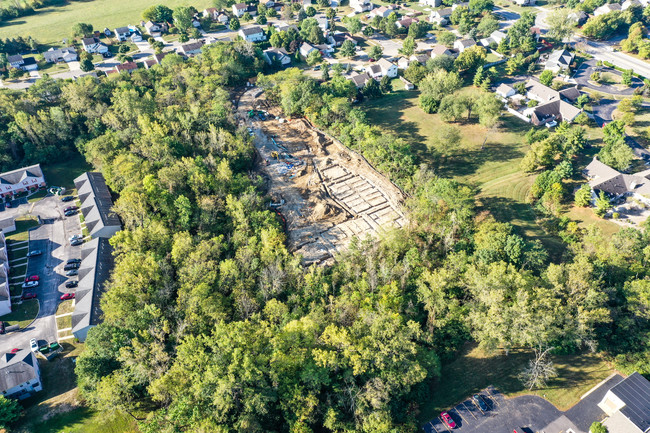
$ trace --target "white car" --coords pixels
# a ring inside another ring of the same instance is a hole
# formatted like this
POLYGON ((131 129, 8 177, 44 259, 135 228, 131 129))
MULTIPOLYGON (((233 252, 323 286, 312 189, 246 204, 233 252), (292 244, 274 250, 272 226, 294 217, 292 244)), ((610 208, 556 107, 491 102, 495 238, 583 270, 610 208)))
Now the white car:
POLYGON ((30 281, 23 283, 22 286, 23 289, 36 287, 40 284, 39 283, 38 281, 30 281))
POLYGON ((30 341, 30 347, 32 352, 37 352, 39 348, 37 343, 36 339, 32 338, 30 341))
POLYGON ((77 239, 81 239, 83 238, 82 235, 76 234, 72 236, 69 239, 70 243, 71 242, 77 239))

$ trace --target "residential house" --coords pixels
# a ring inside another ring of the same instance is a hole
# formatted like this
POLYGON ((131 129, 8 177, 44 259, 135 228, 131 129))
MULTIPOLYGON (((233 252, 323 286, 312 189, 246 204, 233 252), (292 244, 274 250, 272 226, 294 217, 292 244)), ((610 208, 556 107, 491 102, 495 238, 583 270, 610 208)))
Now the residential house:
POLYGON ((496 88, 495 92, 496 94, 504 99, 506 99, 510 97, 515 95, 517 93, 515 89, 512 87, 503 83, 502 83, 496 88))
POLYGON ((114 30, 115 36, 119 41, 123 42, 127 40, 127 38, 129 38, 131 34, 131 30, 127 27, 120 27, 115 29, 114 30))
POLYGON ((278 21, 274 23, 273 24, 273 25, 276 29, 279 32, 283 31, 287 31, 292 28, 296 30, 297 31, 299 30, 297 26, 294 24, 287 24, 286 22, 282 21, 278 21))
POLYGON ((454 43, 454 48, 458 50, 461 53, 466 49, 476 45, 476 42, 472 39, 464 39, 460 40, 456 40, 454 43))
POLYGON ((401 70, 407 69, 410 64, 411 63, 409 59, 405 57, 400 57, 397 63, 398 69, 403 69, 401 70))
POLYGON ((497 45, 507 38, 507 34, 498 30, 497 30, 493 32, 486 38, 481 39, 480 42, 482 46, 487 47, 491 44, 493 43, 497 45))
POLYGON ((388 6, 381 6, 381 7, 374 9, 370 12, 370 16, 378 16, 382 18, 385 18, 389 16, 394 10, 392 7, 388 6))
POLYGON ((95 53, 100 54, 108 53, 109 49, 106 45, 99 41, 99 39, 94 37, 89 38, 83 38, 82 43, 83 49, 87 52, 93 54, 95 53))
POLYGON ((559 50, 555 50, 550 54, 548 59, 545 64, 545 70, 550 70, 557 74, 562 71, 569 71, 574 58, 574 54, 564 49, 559 50))
POLYGON ((368 65, 364 68, 367 75, 368 75, 372 78, 376 79, 380 79, 383 76, 381 68, 378 64, 374 63, 369 65, 368 65))
POLYGON ((318 25, 324 33, 329 29, 329 20, 324 16, 317 16, 315 18, 318 24, 318 25))
POLYGON ((242 16, 247 12, 248 6, 244 3, 237 3, 232 6, 233 14, 238 18, 242 16))
POLYGON ((157 64, 155 60, 153 59, 148 59, 143 62, 145 69, 150 69, 157 64))
POLYGON ((130 41, 134 43, 138 42, 142 42, 143 38, 140 32, 133 32, 129 38, 130 41))
POLYGON ((571 122, 583 111, 564 100, 561 93, 542 84, 534 80, 530 79, 526 84, 526 98, 538 101, 540 105, 526 109, 524 115, 529 116, 533 124, 538 126, 544 124, 550 123, 554 121, 558 122, 562 121, 571 122))
MULTIPOLYGON (((583 170, 583 174, 588 180, 589 185, 596 193, 603 192, 611 198, 615 199, 626 196, 632 196, 645 202, 650 204, 650 170, 646 170, 635 174, 624 174, 603 163, 594 157, 591 163, 583 170)), ((606 413, 611 414, 612 409, 608 410, 603 409, 606 413)))
POLYGON ((40 370, 36 356, 30 350, 22 349, 14 353, 5 353, 0 359, 0 390, 5 398, 15 398, 21 400, 29 397, 43 389, 41 379, 40 370))
POLYGON ((608 3, 601 6, 594 10, 593 16, 597 16, 609 13, 615 11, 621 11, 622 9, 621 5, 617 3, 608 3))
POLYGON ((201 53, 201 50, 205 42, 198 40, 198 41, 182 44, 179 50, 181 54, 187 57, 190 57, 201 53))
POLYGON ((372 10, 374 5, 369 1, 371 0, 350 0, 349 5, 355 12, 360 13, 372 10))
POLYGON ((513 2, 514 3, 519 6, 535 6, 536 4, 536 0, 512 0, 513 2))
POLYGON ((273 65, 275 61, 276 62, 283 67, 291 64, 291 58, 287 51, 283 48, 270 48, 263 51, 263 55, 266 61, 269 65, 273 65))
POLYGON ((50 63, 57 63, 63 61, 67 63, 78 60, 78 56, 76 51, 74 47, 66 47, 57 49, 51 48, 47 51, 43 52, 42 54, 45 60, 50 63))
POLYGON ((202 16, 206 18, 210 18, 213 21, 217 21, 218 15, 219 17, 220 12, 217 8, 214 7, 203 9, 202 16))
POLYGON ((37 189, 46 187, 46 182, 40 164, 36 164, 0 174, 0 197, 12 196, 29 190, 33 191, 37 189))
POLYGON ((103 32, 106 37, 111 37, 112 35, 112 33, 110 29, 106 28, 104 28, 103 32))
POLYGON ((106 289, 106 283, 110 276, 111 271, 114 265, 113 250, 109 242, 109 238, 101 238, 94 239, 84 244, 81 251, 81 262, 78 272, 78 284, 75 294, 75 307, 71 319, 72 334, 81 342, 85 341, 89 330, 101 322, 102 318, 102 312, 100 306, 100 300, 106 289))
POLYGON ((416 23, 420 21, 418 19, 414 18, 407 17, 397 21, 395 25, 399 28, 403 28, 407 29, 414 23, 416 23))
POLYGON ((241 28, 238 32, 239 36, 240 36, 245 40, 249 42, 258 42, 266 40, 266 35, 264 31, 261 27, 257 26, 250 26, 252 27, 241 28))
POLYGON ((603 423, 610 433, 646 433, 650 432, 650 382, 637 372, 635 372, 610 389, 605 395, 603 399, 598 405, 608 416, 603 423))
POLYGON ((13 68, 20 69, 24 63, 24 60, 22 55, 18 54, 19 55, 11 55, 7 57, 7 61, 9 65, 13 68))
POLYGON ((420 53, 422 54, 414 54, 409 58, 410 62, 417 62, 423 65, 425 65, 427 61, 431 58, 428 54, 424 54, 420 53))
POLYGON ((151 60, 153 60, 155 64, 161 64, 163 58, 167 56, 171 52, 165 52, 161 53, 158 53, 153 55, 151 60))
POLYGON ((23 61, 21 68, 22 69, 26 71, 33 71, 38 69, 38 64, 35 58, 33 57, 25 57, 23 61))
MULTIPOLYGON (((159 37, 161 36, 163 31, 165 31, 162 24, 151 22, 153 21, 147 21, 144 25, 144 27, 148 34, 153 37, 159 37)), ((166 24, 164 27, 166 28, 166 24)))
POLYGON ((643 7, 642 3, 638 0, 627 0, 623 2, 621 6, 621 10, 624 11, 631 7, 635 6, 636 7, 643 8, 643 7))
POLYGON ((561 98, 570 103, 574 104, 581 94, 576 85, 575 87, 571 87, 560 90, 559 93, 561 98))
POLYGON ((315 51, 319 51, 314 46, 308 43, 304 42, 303 43, 299 48, 299 53, 303 58, 307 58, 311 52, 315 51))
POLYGON ((419 0, 419 4, 423 6, 436 7, 437 7, 441 6, 442 2, 442 0, 419 0))
POLYGON ((339 47, 347 40, 351 41, 354 45, 357 45, 357 40, 348 33, 342 32, 338 33, 334 33, 329 35, 328 39, 330 43, 331 44, 337 47, 339 47))
POLYGON ((380 58, 376 63, 381 69, 381 73, 382 77, 387 76, 391 78, 397 77, 398 73, 398 69, 397 65, 391 62, 384 58, 380 58))
POLYGON ((451 7, 452 11, 458 8, 458 7, 462 7, 469 8, 469 2, 459 2, 457 3, 453 3, 451 7))
POLYGON ((330 55, 334 53, 334 48, 329 45, 325 44, 321 44, 317 45, 314 45, 315 48, 321 52, 324 57, 327 57, 332 56, 330 55))
POLYGON ((448 25, 450 17, 452 13, 452 8, 443 8, 436 10, 432 11, 429 18, 430 22, 443 26, 448 25))
POLYGON ((111 194, 109 189, 102 174, 98 172, 87 172, 74 179, 75 186, 80 201, 81 201, 80 211, 84 217, 85 223, 89 233, 93 239, 98 237, 109 238, 121 229, 121 223, 117 215, 112 209, 113 204, 111 194))
POLYGON ((453 52, 446 47, 446 46, 437 44, 439 45, 434 46, 430 52, 430 57, 433 58, 443 55, 450 56, 454 56, 454 52, 453 52))
POLYGON ((5 236, 5 232, 7 232, 15 230, 15 218, 10 218, 0 222, 2 229, 0 232, 0 316, 11 313, 12 309, 10 294, 10 286, 9 263, 8 254, 5 236))
POLYGON ((368 81, 372 79, 368 73, 363 73, 361 74, 357 74, 350 77, 349 78, 354 84, 358 89, 360 89, 364 87, 368 81))
POLYGON ((558 91, 546 86, 535 80, 529 79, 526 84, 526 97, 529 99, 535 100, 541 103, 545 103, 556 100, 560 100, 560 95, 558 91))
POLYGON ((114 69, 117 73, 125 72, 132 73, 133 71, 138 69, 138 67, 136 63, 131 61, 132 62, 125 62, 121 64, 116 65, 114 69))
POLYGON ((405 90, 413 90, 415 87, 411 82, 400 76, 400 80, 404 83, 405 90))
POLYGON ((587 21, 588 17, 588 15, 583 11, 578 10, 572 12, 568 14, 568 18, 572 19, 576 24, 576 25, 581 26, 587 21))

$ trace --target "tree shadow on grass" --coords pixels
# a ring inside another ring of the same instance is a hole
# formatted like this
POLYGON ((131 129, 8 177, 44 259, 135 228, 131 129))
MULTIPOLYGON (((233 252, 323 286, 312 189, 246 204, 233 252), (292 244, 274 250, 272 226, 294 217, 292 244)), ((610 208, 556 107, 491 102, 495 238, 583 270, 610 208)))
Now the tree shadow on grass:
POLYGON ((465 150, 447 160, 447 162, 439 168, 442 175, 451 177, 471 175, 481 168, 486 162, 502 162, 522 158, 524 155, 523 151, 513 146, 490 142, 489 137, 483 149, 465 150))

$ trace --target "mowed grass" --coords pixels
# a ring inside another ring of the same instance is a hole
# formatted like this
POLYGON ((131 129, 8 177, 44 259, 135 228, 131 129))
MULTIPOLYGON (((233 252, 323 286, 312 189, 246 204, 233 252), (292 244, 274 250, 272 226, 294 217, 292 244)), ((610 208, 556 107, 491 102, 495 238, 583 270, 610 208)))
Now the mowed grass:
MULTIPOLYGON (((39 9, 36 14, 17 18, 4 23, 0 28, 0 37, 4 38, 20 36, 31 36, 42 44, 61 44, 62 38, 71 38, 71 29, 74 24, 79 22, 90 23, 96 29, 100 31, 107 27, 112 30, 116 27, 139 24, 143 10, 152 5, 162 3, 158 0, 94 0, 68 2, 63 6, 56 6, 39 9)), ((164 4, 172 9, 181 6, 194 6, 200 11, 213 5, 211 0, 165 0, 164 4)))
MULTIPOLYGON (((29 238, 29 229, 33 228, 38 226, 38 221, 34 218, 28 217, 24 217, 26 218, 16 219, 15 222, 16 230, 9 233, 6 237, 7 243, 11 245, 13 243, 23 241, 27 241, 29 238)), ((20 248, 24 247, 21 244, 20 248)))
POLYGON ((532 352, 521 350, 513 350, 507 355, 502 353, 494 354, 486 353, 475 345, 468 343, 461 352, 460 356, 450 363, 443 365, 440 378, 433 383, 430 404, 423 408, 419 418, 423 423, 435 417, 443 410, 447 410, 476 393, 491 385, 495 387, 509 398, 524 394, 534 394, 545 398, 561 410, 566 410, 578 402, 584 394, 615 371, 598 355, 589 353, 569 355, 554 355, 552 359, 559 375, 548 382, 546 388, 530 391, 525 389, 518 376, 533 356, 532 352))
MULTIPOLYGON (((74 154, 63 161, 42 166, 45 178, 49 186, 61 186, 67 189, 74 189, 74 179, 85 172, 94 170, 81 154, 75 152, 74 154)), ((68 190, 66 195, 71 194, 68 190)))
POLYGON ((4 321, 6 326, 19 325, 21 329, 22 329, 29 325, 36 317, 39 311, 39 305, 36 299, 24 301, 19 305, 17 304, 12 304, 12 312, 4 316, 0 316, 0 320, 4 321))
POLYGON ((459 129, 461 136, 459 145, 446 156, 438 157, 434 150, 438 131, 447 124, 436 114, 426 114, 418 107, 418 92, 396 92, 382 98, 364 103, 368 119, 371 123, 395 132, 410 143, 415 154, 443 177, 449 177, 473 186, 478 190, 477 199, 481 208, 489 210, 498 220, 512 223, 521 233, 530 239, 538 239, 553 253, 559 253, 563 247, 559 238, 546 234, 536 222, 535 213, 526 199, 535 176, 521 172, 519 164, 529 148, 523 136, 532 126, 506 113, 501 117, 502 125, 495 129, 488 129, 473 121, 469 123, 451 123, 459 129))

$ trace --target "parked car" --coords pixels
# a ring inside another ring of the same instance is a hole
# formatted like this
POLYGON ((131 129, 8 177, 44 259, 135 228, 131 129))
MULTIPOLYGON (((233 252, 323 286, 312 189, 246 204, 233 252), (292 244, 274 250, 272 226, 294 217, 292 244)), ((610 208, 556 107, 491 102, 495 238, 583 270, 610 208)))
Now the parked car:
POLYGON ((59 298, 62 300, 67 300, 76 298, 74 293, 66 293, 59 298))
POLYGON ((74 269, 67 271, 65 275, 68 276, 74 276, 78 275, 78 270, 74 269))
POLYGON ((25 280, 25 282, 34 281, 39 281, 39 279, 40 279, 38 275, 34 275, 27 277, 25 280))
POLYGON ((12 350, 11 348, 11 353, 14 354, 16 353, 21 349, 17 348, 13 348, 12 350))
POLYGON ((73 216, 77 214, 77 211, 75 210, 71 210, 63 213, 67 217, 73 216))
POLYGON ((79 269, 80 265, 79 263, 73 263, 65 265, 64 270, 65 271, 67 271, 79 269))
POLYGON ((68 281, 65 285, 66 288, 76 288, 78 285, 78 281, 68 281))
POLYGON ((74 210, 77 210, 78 209, 77 206, 69 206, 65 208, 64 209, 65 213, 66 212, 74 210))
POLYGON ((27 300, 37 298, 37 294, 35 293, 23 293, 22 297, 20 298, 23 300, 27 300))
POLYGON ((79 258, 72 258, 74 259, 69 259, 67 260, 67 264, 80 263, 81 263, 81 259, 79 258))
POLYGON ((23 289, 36 287, 40 284, 39 283, 38 281, 30 281, 22 284, 22 287, 23 289))
POLYGON ((74 196, 63 196, 61 199, 62 202, 68 202, 74 200, 74 196))
POLYGON ((487 405, 481 397, 482 396, 476 395, 474 395, 473 398, 472 397, 474 403, 484 412, 488 410, 488 406, 487 405))
POLYGON ((83 236, 79 234, 74 234, 76 235, 71 236, 69 239, 70 242, 74 241, 76 239, 82 239, 83 237, 83 236))
POLYGON ((42 254, 42 251, 40 250, 32 250, 34 251, 30 251, 27 255, 27 257, 31 257, 38 256, 42 254))
POLYGON ((82 245, 84 243, 83 239, 76 239, 71 242, 70 243, 71 246, 75 246, 82 245))
POLYGON ((447 412, 442 412, 441 415, 440 415, 444 422, 448 427, 453 429, 454 428, 456 427, 456 423, 455 422, 447 412))
POLYGON ((37 352, 39 347, 37 343, 36 339, 32 338, 30 341, 30 348, 32 352, 37 352))

